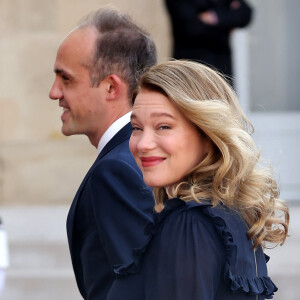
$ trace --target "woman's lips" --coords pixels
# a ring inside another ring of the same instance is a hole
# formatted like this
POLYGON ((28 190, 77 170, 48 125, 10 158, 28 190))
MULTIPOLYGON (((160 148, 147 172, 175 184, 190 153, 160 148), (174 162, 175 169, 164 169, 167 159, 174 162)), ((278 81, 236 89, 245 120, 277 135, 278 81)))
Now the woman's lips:
POLYGON ((141 158, 142 167, 149 167, 154 166, 159 164, 166 159, 163 157, 152 156, 150 157, 141 157, 140 160, 141 158))

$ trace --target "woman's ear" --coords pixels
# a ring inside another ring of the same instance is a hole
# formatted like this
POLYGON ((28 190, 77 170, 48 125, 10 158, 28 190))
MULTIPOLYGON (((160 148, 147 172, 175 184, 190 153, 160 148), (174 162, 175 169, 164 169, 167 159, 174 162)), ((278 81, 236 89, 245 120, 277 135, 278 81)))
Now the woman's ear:
POLYGON ((208 154, 212 151, 214 147, 214 143, 213 142, 208 135, 203 132, 200 128, 199 128, 198 127, 199 133, 201 136, 202 141, 204 149, 204 151, 207 155, 208 154))
POLYGON ((205 136, 205 149, 207 153, 207 154, 211 152, 213 150, 214 146, 214 144, 210 138, 206 135, 205 136))

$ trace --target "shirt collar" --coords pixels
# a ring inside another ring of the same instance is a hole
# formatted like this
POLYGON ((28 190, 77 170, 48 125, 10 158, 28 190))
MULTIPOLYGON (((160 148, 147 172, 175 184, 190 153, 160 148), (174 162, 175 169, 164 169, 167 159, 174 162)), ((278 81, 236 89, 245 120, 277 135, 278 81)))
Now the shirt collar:
POLYGON ((131 111, 127 113, 110 125, 110 127, 108 128, 100 139, 97 149, 98 153, 99 154, 107 144, 115 135, 115 134, 127 124, 130 122, 131 111))

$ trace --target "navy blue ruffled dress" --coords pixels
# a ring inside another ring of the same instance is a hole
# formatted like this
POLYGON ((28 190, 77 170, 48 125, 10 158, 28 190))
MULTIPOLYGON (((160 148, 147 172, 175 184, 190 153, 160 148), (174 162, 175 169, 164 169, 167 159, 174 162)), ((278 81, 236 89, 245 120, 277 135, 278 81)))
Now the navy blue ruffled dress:
POLYGON ((148 235, 147 241, 138 249, 133 250, 132 257, 128 258, 128 264, 116 266, 114 271, 118 279, 114 283, 108 296, 107 300, 192 300, 196 299, 207 300, 221 300, 272 299, 277 288, 268 276, 266 264, 268 258, 260 247, 254 252, 251 241, 246 237, 247 228, 244 222, 238 214, 222 205, 215 207, 205 203, 187 202, 175 198, 167 201, 164 210, 156 216, 154 224, 150 224, 147 229, 148 235))

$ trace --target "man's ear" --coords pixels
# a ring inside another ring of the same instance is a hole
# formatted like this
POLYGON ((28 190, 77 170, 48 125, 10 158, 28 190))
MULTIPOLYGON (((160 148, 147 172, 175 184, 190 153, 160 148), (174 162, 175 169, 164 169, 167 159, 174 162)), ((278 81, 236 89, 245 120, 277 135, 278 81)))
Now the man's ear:
POLYGON ((106 99, 108 100, 112 100, 116 99, 119 95, 121 90, 122 82, 122 81, 119 76, 115 75, 116 74, 112 74, 108 76, 107 77, 105 80, 107 85, 106 86, 106 99))

